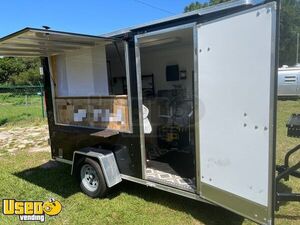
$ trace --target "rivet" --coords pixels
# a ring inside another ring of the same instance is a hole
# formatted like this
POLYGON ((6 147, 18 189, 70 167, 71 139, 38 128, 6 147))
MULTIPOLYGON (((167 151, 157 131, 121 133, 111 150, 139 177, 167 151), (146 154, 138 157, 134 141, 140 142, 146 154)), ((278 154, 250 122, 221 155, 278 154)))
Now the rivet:
POLYGON ((260 16, 260 12, 257 12, 256 16, 260 16))
POLYGON ((255 126, 255 129, 258 129, 258 126, 255 126))
POLYGON ((211 177, 210 179, 209 177, 209 181, 212 181, 211 177))
POLYGON ((269 129, 265 126, 264 129, 265 131, 269 129))
POLYGON ((247 125, 248 124, 244 123, 244 127, 247 127, 247 125))
POLYGON ((202 49, 200 49, 199 51, 201 54, 202 50, 202 49))
POLYGON ((210 51, 210 48, 207 48, 207 51, 210 51))
POLYGON ((247 113, 244 113, 245 118, 247 115, 247 113))
POLYGON ((269 9, 267 9, 267 13, 270 13, 271 10, 269 9))

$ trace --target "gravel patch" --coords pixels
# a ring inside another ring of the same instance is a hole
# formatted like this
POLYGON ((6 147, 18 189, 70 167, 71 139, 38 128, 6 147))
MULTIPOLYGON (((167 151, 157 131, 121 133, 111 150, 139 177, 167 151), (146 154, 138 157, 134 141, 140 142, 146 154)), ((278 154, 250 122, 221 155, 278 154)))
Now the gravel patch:
POLYGON ((9 153, 14 154, 20 151, 27 151, 32 153, 39 152, 50 152, 50 148, 47 141, 49 137, 48 126, 44 125, 42 126, 16 127, 8 129, 0 128, 0 145, 2 150, 9 153))

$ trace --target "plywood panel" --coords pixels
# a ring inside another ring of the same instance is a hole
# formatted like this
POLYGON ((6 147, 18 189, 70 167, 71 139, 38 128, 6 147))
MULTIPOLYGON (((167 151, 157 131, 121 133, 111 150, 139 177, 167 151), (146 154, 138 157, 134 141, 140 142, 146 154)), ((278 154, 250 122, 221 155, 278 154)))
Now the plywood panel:
POLYGON ((83 126, 95 128, 100 128, 116 130, 122 132, 130 132, 129 116, 128 107, 128 103, 127 96, 122 95, 120 96, 91 97, 64 97, 56 98, 57 119, 57 123, 71 125, 83 126))

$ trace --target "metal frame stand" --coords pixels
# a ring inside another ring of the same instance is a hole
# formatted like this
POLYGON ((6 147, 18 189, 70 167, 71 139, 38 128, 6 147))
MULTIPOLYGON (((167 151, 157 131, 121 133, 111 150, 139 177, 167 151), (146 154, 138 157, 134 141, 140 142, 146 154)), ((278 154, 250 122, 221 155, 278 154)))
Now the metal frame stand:
MULTIPOLYGON (((300 178, 300 172, 297 170, 300 169, 300 161, 294 165, 290 167, 289 162, 292 155, 293 155, 300 150, 300 144, 293 148, 288 151, 285 156, 284 163, 284 164, 276 167, 278 174, 276 178, 276 183, 277 191, 280 182, 283 178, 286 182, 287 181, 289 180, 289 176, 293 176, 299 178, 300 178)), ((288 129, 288 136, 293 137, 300 137, 300 133, 299 124, 300 115, 293 114, 289 120, 287 125, 288 129)), ((295 201, 300 202, 300 193, 284 193, 276 191, 276 210, 279 210, 280 202, 295 201)))

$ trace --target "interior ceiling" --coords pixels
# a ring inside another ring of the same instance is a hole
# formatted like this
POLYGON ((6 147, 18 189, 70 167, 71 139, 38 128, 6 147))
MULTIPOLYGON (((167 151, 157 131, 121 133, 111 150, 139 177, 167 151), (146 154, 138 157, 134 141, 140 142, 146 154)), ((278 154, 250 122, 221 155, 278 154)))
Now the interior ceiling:
POLYGON ((140 45, 142 49, 144 48, 145 50, 149 48, 153 48, 158 47, 156 48, 167 47, 177 45, 192 45, 193 43, 193 30, 194 29, 190 28, 188 29, 184 29, 168 32, 150 36, 144 37, 140 39, 140 45))

